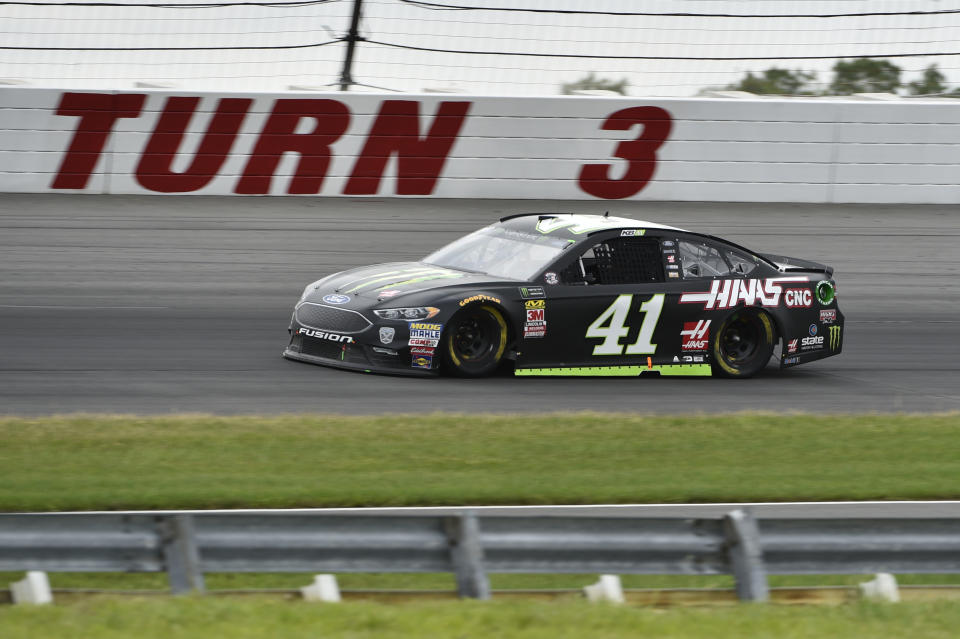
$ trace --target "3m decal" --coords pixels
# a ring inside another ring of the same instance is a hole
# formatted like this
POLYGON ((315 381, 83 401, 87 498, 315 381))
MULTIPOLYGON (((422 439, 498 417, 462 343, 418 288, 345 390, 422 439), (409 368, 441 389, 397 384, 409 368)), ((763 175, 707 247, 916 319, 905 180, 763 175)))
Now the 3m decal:
POLYGON ((639 311, 643 316, 639 333, 634 343, 627 346, 620 344, 620 340, 627 336, 630 329, 626 324, 627 316, 631 307, 633 298, 633 294, 624 294, 618 296, 604 312, 600 314, 588 328, 586 334, 586 338, 603 338, 602 342, 594 347, 593 355, 651 354, 655 353, 657 345, 650 342, 661 314, 664 302, 665 294, 656 294, 641 304, 639 311))
POLYGON ((680 333, 682 337, 681 350, 686 351, 704 351, 708 349, 709 339, 709 328, 712 320, 700 320, 696 322, 684 322, 683 329, 680 333))
POLYGON ((526 322, 545 322, 545 309, 526 309, 526 322))
POLYGON ((840 347, 841 341, 841 335, 842 327, 838 325, 834 325, 829 327, 828 326, 829 340, 829 347, 831 351, 836 350, 840 347))
POLYGON ((713 280, 709 292, 682 293, 679 303, 684 304, 688 303, 703 304, 705 310, 724 309, 736 307, 742 302, 747 306, 758 305, 773 307, 779 306, 783 292, 783 284, 808 281, 807 276, 791 276, 764 280, 754 279, 747 279, 741 280, 735 279, 713 280))

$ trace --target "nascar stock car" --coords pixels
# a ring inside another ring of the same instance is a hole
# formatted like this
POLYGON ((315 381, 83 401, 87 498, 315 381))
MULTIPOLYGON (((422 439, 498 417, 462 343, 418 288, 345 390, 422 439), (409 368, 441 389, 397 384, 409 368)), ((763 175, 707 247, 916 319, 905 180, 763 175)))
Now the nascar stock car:
POLYGON ((599 376, 686 375, 752 376, 765 367, 776 351, 780 367, 790 367, 841 353, 844 318, 838 308, 832 267, 810 261, 758 253, 716 237, 647 222, 605 216, 543 213, 510 216, 451 243, 418 262, 389 263, 340 272, 307 285, 294 309, 285 357, 310 363, 369 372, 421 375, 450 374, 477 378, 511 366, 515 375, 595 375, 599 376))

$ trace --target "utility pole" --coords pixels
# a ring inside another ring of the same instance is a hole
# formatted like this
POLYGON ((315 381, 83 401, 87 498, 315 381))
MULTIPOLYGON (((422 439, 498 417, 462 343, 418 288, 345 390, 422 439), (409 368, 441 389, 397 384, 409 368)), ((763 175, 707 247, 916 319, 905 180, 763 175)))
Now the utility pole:
POLYGON ((354 0, 351 22, 348 33, 344 39, 347 43, 347 49, 340 78, 340 91, 348 92, 350 87, 354 82, 352 76, 352 67, 355 48, 357 42, 363 40, 359 33, 359 25, 361 17, 362 0, 354 0))

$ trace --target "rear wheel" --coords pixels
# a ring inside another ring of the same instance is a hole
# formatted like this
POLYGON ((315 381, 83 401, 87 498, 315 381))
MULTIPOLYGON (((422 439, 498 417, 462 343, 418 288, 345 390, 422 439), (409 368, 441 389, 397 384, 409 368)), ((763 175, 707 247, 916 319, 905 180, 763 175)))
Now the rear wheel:
POLYGON ((765 367, 773 353, 774 345, 774 327, 771 319, 765 312, 746 310, 732 315, 725 320, 715 334, 712 348, 714 372, 721 376, 735 378, 745 378, 753 376, 765 367))
POLYGON ((506 322, 501 312, 494 306, 475 304, 467 307, 456 314, 447 324, 444 336, 443 361, 446 369, 459 376, 468 377, 479 377, 491 374, 497 369, 506 349, 508 331, 506 322))

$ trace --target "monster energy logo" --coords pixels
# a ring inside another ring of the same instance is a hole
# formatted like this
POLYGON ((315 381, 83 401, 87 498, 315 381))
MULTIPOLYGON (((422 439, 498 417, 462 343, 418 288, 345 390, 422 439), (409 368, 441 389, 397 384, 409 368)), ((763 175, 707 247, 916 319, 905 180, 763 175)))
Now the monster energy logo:
POLYGON ((828 330, 829 330, 829 346, 830 350, 836 350, 840 346, 841 326, 830 326, 828 330))

